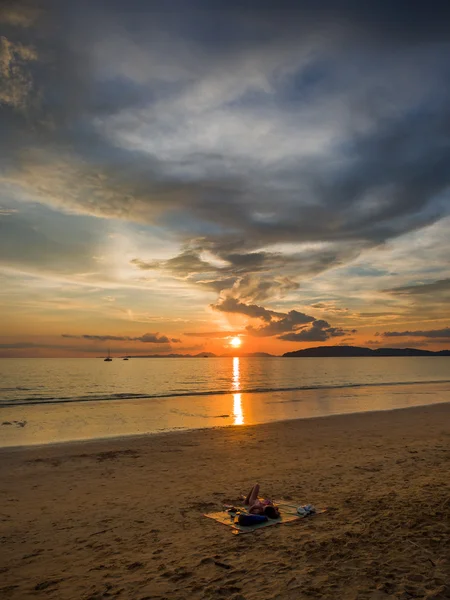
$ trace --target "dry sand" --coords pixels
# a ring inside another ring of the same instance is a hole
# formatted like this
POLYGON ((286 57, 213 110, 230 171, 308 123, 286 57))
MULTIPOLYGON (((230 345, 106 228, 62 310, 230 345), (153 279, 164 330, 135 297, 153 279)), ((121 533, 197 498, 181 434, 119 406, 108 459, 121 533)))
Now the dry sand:
POLYGON ((331 598, 335 599, 450 598, 450 404, 406 410, 315 419, 78 444, 0 451, 1 598, 13 599, 44 598, 57 599, 221 599, 246 600, 331 598), (328 506, 328 513, 290 525, 271 527, 248 535, 234 536, 229 529, 201 516, 203 512, 221 509, 222 502, 233 502, 257 480, 264 494, 328 506))

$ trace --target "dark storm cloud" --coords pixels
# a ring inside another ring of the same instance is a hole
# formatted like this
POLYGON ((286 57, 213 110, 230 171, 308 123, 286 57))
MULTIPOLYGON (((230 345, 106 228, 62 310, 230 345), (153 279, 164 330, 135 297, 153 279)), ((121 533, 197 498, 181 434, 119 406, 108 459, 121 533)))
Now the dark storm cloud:
POLYGON ((229 313, 241 314, 253 318, 258 318, 269 323, 274 317, 284 317, 283 313, 279 313, 254 304, 246 304, 232 297, 228 297, 211 306, 214 310, 229 313))
POLYGON ((199 286, 208 290, 214 291, 218 294, 224 290, 227 290, 233 287, 236 282, 236 278, 228 278, 224 279, 197 279, 195 283, 199 286))
MULTIPOLYGON (((279 297, 298 289, 299 285, 295 278, 310 276, 321 272, 326 266, 330 266, 336 258, 336 252, 328 251, 316 251, 313 256, 308 252, 289 255, 275 252, 251 252, 247 254, 227 254, 204 240, 199 240, 194 248, 189 247, 174 257, 166 260, 153 260, 147 261, 136 258, 129 262, 140 270, 162 271, 176 278, 182 279, 216 292, 228 290, 235 296, 247 302, 261 302, 274 297, 279 297), (201 254, 204 250, 208 251, 220 260, 221 266, 202 259, 201 254), (269 272, 274 273, 269 279, 263 276, 269 272)), ((348 248, 347 253, 348 257, 353 250, 348 248)))
POLYGON ((430 283, 413 285, 390 288, 384 291, 397 295, 404 296, 409 296, 435 294, 439 294, 443 292, 450 292, 450 278, 447 278, 430 283))
POLYGON ((233 298, 229 297, 219 301, 216 305, 212 305, 213 310, 241 314, 253 318, 262 320, 266 323, 260 327, 246 326, 246 334, 255 337, 267 337, 278 336, 277 339, 285 341, 323 341, 335 337, 341 337, 350 333, 356 333, 356 329, 350 331, 335 327, 331 327, 329 323, 323 320, 318 320, 311 316, 293 309, 287 313, 276 312, 257 305, 247 305, 233 298), (306 328, 307 324, 311 324, 310 328, 306 328))
POLYGON ((148 263, 139 259, 135 259, 131 260, 131 264, 133 264, 142 270, 155 270, 164 269, 176 275, 183 277, 187 277, 191 275, 210 272, 216 270, 213 266, 200 258, 198 253, 194 250, 187 250, 175 257, 164 261, 153 261, 148 263))
POLYGON ((286 341, 297 342, 322 342, 335 337, 341 337, 346 335, 350 332, 340 328, 331 327, 329 323, 323 320, 317 320, 312 323, 311 328, 303 329, 298 332, 289 333, 278 337, 278 339, 286 341))
POLYGON ((176 275, 184 276, 195 275, 215 271, 224 275, 237 275, 249 273, 256 273, 274 267, 280 267, 293 262, 293 257, 286 257, 279 253, 263 252, 254 252, 243 254, 222 252, 220 248, 216 248, 205 240, 199 240, 194 248, 189 247, 173 258, 165 260, 147 262, 137 258, 131 260, 131 264, 133 264, 142 270, 166 270, 176 275), (200 258, 201 251, 214 249, 216 253, 227 265, 220 267, 200 258))
POLYGON ((125 336, 103 335, 94 335, 86 334, 80 335, 62 334, 62 337, 77 339, 85 339, 95 341, 137 341, 145 343, 178 343, 182 340, 167 337, 166 335, 161 335, 158 333, 148 333, 137 337, 125 336))
POLYGON ((434 330, 410 331, 401 331, 403 332, 390 331, 384 332, 382 335, 385 337, 419 337, 437 339, 442 338, 446 338, 450 339, 450 327, 439 329, 434 330))
POLYGON ((257 328, 250 326, 246 328, 248 333, 253 336, 262 337, 278 335, 280 333, 292 331, 299 328, 299 326, 315 321, 315 318, 295 310, 290 310, 288 314, 276 320, 274 319, 267 325, 257 328))
MULTIPOLYGON (((257 274, 268 270, 279 269, 287 269, 290 267, 298 268, 305 272, 309 270, 313 271, 320 259, 320 256, 311 257, 294 255, 287 255, 277 252, 270 252, 264 251, 244 253, 229 253, 218 247, 213 246, 213 250, 218 253, 221 259, 229 263, 229 271, 240 276, 252 273, 257 274)), ((329 265, 332 253, 327 252, 325 257, 322 257, 325 264, 329 265)))
MULTIPOLYGON (((234 298, 218 299, 217 310, 235 305, 254 317, 256 303, 297 290, 298 279, 350 260, 363 250, 438 220, 449 208, 443 199, 450 182, 450 116, 448 3, 437 2, 432 9, 420 2, 311 2, 251 2, 196 1, 192 2, 92 1, 65 2, 8 3, 0 15, 5 30, 1 48, 0 127, 1 172, 4 181, 36 199, 64 211, 156 224, 171 231, 180 242, 201 237, 201 248, 227 264, 223 267, 211 265, 195 247, 165 261, 134 259, 136 268, 165 270, 192 283, 216 291, 233 290, 234 298), (280 243, 313 244, 305 254, 261 251, 280 243)), ((272 312, 262 308, 262 318, 272 325, 272 312)))

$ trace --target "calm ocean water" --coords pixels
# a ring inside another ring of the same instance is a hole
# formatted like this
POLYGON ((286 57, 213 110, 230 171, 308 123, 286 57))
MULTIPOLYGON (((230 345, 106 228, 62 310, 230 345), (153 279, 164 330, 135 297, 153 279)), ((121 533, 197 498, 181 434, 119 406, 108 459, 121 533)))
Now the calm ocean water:
POLYGON ((399 358, 233 358, 165 359, 115 359, 109 363, 99 359, 5 359, 0 361, 0 445, 16 445, 156 432, 177 429, 258 423, 284 419, 393 408, 450 401, 450 357, 406 357, 399 358))

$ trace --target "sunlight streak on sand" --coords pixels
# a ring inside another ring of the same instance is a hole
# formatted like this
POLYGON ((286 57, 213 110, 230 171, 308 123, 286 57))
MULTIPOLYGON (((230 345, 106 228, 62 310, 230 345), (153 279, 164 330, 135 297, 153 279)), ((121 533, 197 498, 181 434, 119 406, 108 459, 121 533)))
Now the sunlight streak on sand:
POLYGON ((241 395, 240 393, 236 393, 232 396, 234 396, 233 411, 234 421, 234 425, 243 425, 244 423, 244 416, 242 408, 242 404, 241 395))

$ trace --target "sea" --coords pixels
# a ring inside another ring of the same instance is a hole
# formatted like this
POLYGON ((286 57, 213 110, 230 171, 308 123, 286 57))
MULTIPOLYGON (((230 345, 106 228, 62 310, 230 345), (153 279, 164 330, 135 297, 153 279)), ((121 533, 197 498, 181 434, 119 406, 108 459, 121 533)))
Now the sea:
POLYGON ((22 446, 148 434, 156 434, 169 431, 229 426, 241 426, 300 418, 324 417, 339 414, 398 409, 450 401, 450 357, 362 357, 354 358, 213 357, 207 358, 132 358, 128 361, 117 358, 105 363, 102 358, 20 359, 0 359, 0 447, 22 446))

